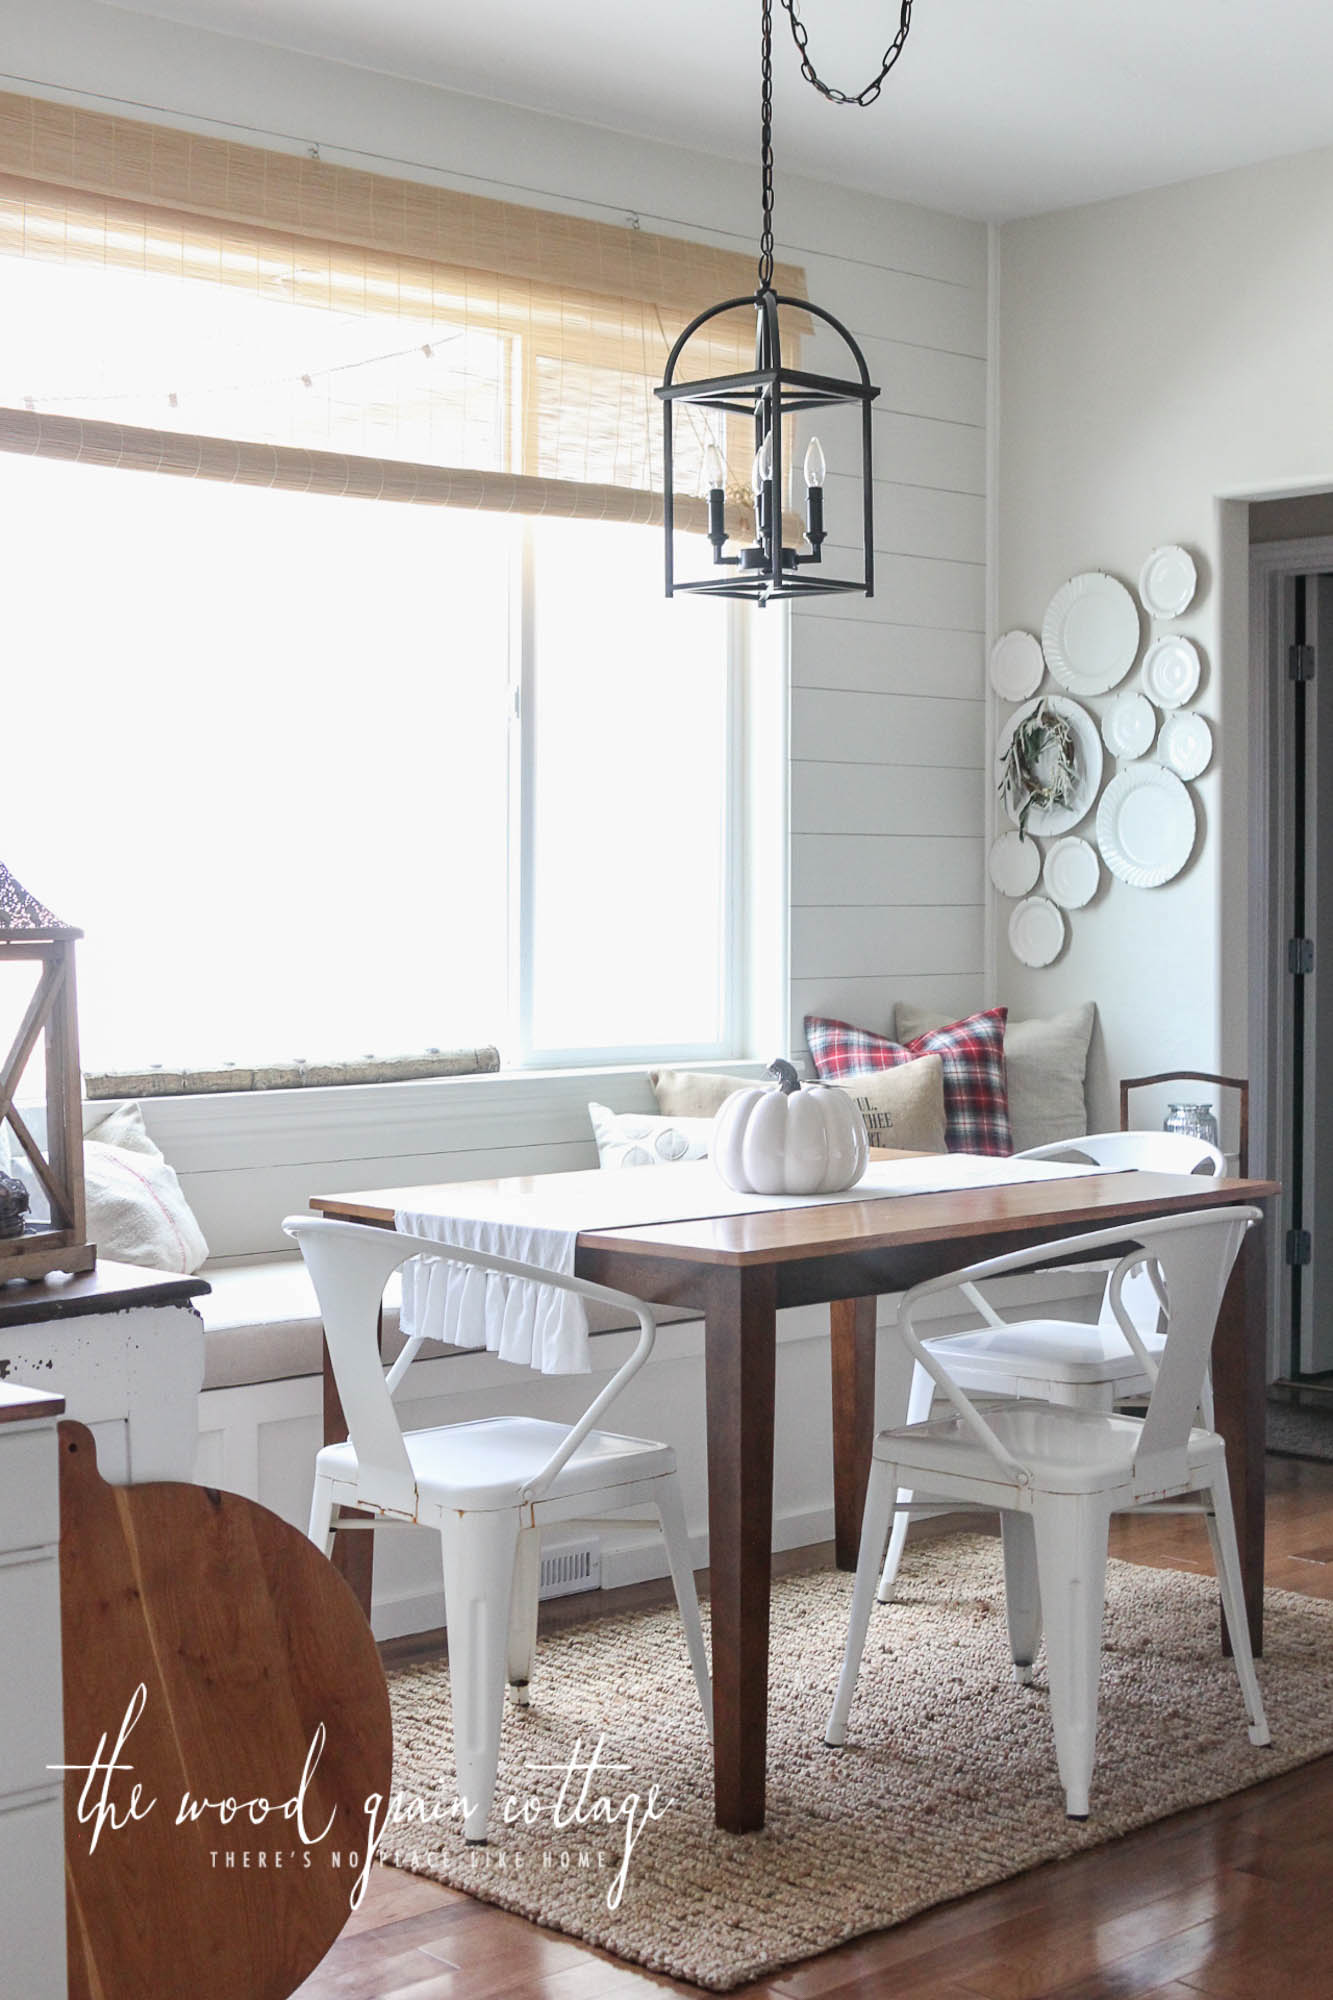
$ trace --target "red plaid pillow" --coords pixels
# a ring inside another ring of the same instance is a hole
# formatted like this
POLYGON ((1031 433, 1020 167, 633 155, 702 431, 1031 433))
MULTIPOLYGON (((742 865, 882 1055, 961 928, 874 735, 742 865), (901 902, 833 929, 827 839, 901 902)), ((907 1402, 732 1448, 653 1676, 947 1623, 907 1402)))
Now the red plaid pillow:
POLYGON ((1007 1157, 1014 1151, 1008 1108, 1004 1037, 1007 1009, 1000 1006, 926 1033, 904 1044, 834 1019, 812 1016, 805 1017, 806 1040, 818 1078, 838 1081, 855 1074, 892 1068, 926 1054, 938 1053, 942 1060, 948 1151, 1007 1157))

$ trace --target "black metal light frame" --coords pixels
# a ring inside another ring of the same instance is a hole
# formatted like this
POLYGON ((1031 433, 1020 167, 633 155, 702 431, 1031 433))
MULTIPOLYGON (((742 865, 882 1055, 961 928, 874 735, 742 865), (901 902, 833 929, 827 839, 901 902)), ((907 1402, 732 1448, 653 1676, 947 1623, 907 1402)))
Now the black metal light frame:
MULTIPOLYGON (((664 459, 665 588, 667 596, 688 592, 757 602, 836 593, 874 594, 874 549, 871 405, 880 392, 871 382, 864 356, 849 330, 828 311, 806 300, 779 296, 774 289, 772 98, 772 0, 761 0, 761 126, 762 220, 757 288, 752 298, 733 298, 700 314, 685 327, 670 351, 662 384, 654 391, 663 403, 664 459), (716 575, 678 580, 675 574, 673 412, 677 403, 751 419, 755 441, 755 530, 753 540, 730 556, 726 553, 725 486, 713 483, 708 494, 708 533, 716 575), (822 476, 809 473, 803 550, 783 543, 784 420, 792 414, 837 405, 859 405, 861 411, 862 575, 853 578, 826 576, 820 569, 824 539, 822 476), (754 370, 693 380, 678 380, 679 364, 697 333, 719 316, 750 305, 757 315, 754 370), (783 307, 812 315, 837 333, 851 357, 855 376, 839 377, 783 366, 779 314, 783 307)), ((906 43, 914 0, 901 0, 899 26, 876 75, 858 94, 833 89, 818 76, 808 55, 808 36, 793 0, 780 0, 790 19, 805 78, 831 102, 864 106, 874 101, 906 43)))
POLYGON ((764 284, 751 299, 733 298, 700 314, 683 330, 668 356, 663 383, 655 392, 663 401, 665 566, 666 595, 688 592, 756 601, 845 592, 873 596, 874 572, 871 404, 880 392, 871 382, 864 356, 849 330, 830 313, 806 300, 783 297, 764 284), (772 470, 757 495, 755 540, 730 557, 722 552, 727 538, 720 507, 710 506, 709 533, 715 566, 739 573, 685 580, 676 578, 674 548, 673 411, 677 402, 747 416, 753 420, 756 455, 771 440, 772 470), (782 543, 784 418, 796 412, 837 405, 861 406, 863 553, 861 577, 847 579, 808 572, 821 563, 822 517, 807 519, 808 554, 782 543), (743 374, 677 382, 677 365, 695 334, 717 316, 752 304, 757 316, 755 369, 743 374), (783 306, 808 313, 828 324, 845 343, 857 371, 855 380, 783 367, 778 309, 783 306))

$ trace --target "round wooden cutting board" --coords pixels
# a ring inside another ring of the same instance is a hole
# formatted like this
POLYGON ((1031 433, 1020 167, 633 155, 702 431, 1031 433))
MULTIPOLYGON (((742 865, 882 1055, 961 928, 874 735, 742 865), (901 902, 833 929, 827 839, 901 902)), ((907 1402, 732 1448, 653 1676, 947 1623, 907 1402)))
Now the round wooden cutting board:
POLYGON ((180 1483, 111 1487, 98 1475, 93 1438, 82 1425, 60 1424, 65 1750, 66 1842, 70 2000, 286 2000, 325 1954, 344 1925, 372 1835, 367 1805, 391 1789, 392 1736, 386 1684, 370 1630, 347 1585, 318 1549, 274 1513, 240 1496, 180 1483))

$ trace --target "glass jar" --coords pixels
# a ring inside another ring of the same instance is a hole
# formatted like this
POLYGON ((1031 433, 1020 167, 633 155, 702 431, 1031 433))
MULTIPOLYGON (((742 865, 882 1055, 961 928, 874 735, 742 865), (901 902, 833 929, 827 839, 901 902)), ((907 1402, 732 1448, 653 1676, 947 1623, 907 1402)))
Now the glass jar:
POLYGON ((1164 1131, 1194 1138, 1214 1146, 1220 1146, 1218 1123, 1212 1105, 1206 1103, 1171 1103, 1163 1123, 1164 1131))

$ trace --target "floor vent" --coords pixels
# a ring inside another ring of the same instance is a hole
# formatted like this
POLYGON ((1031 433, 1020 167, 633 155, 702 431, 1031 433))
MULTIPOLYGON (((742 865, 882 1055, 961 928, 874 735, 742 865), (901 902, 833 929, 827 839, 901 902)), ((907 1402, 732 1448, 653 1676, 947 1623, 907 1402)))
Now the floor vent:
POLYGON ((539 1598, 543 1600, 589 1590, 601 1589, 600 1542, 595 1538, 544 1546, 540 1566, 539 1598))

